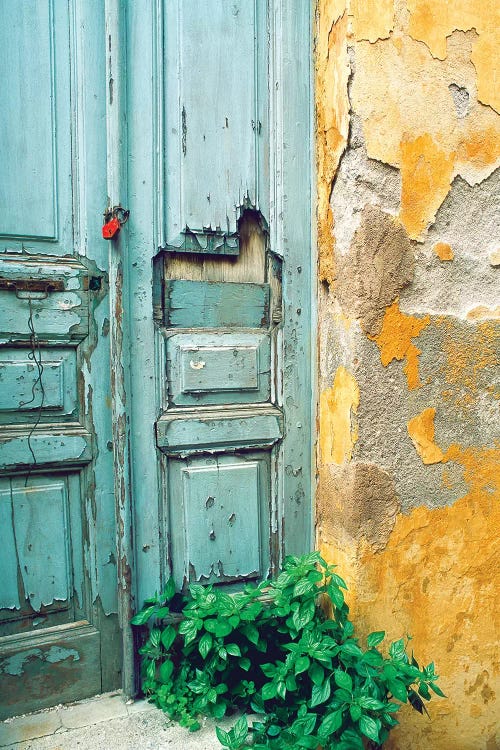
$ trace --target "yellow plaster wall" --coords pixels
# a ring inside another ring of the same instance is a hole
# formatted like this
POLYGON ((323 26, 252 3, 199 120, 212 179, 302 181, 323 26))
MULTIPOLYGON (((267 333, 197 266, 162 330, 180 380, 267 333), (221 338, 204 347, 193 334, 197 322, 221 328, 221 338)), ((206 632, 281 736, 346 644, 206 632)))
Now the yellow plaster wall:
MULTIPOLYGON (((412 633, 416 653, 424 661, 435 660, 448 700, 433 699, 429 706, 431 722, 408 709, 387 745, 394 750, 493 750, 500 748, 499 720, 500 656, 498 652, 500 572, 500 441, 491 436, 491 423, 500 422, 498 372, 500 295, 476 305, 465 274, 456 285, 456 294, 463 296, 463 313, 437 314, 422 290, 417 312, 406 312, 397 293, 386 307, 379 333, 368 333, 353 309, 338 308, 350 296, 342 293, 347 255, 340 256, 335 237, 336 217, 331 198, 342 157, 349 152, 349 125, 359 121, 368 158, 398 170, 402 188, 396 218, 408 233, 417 259, 441 208, 459 177, 480 187, 500 166, 499 4, 489 0, 317 0, 316 81, 319 277, 322 281, 319 312, 320 331, 337 327, 343 363, 327 374, 332 351, 321 341, 320 369, 324 376, 319 406, 318 495, 318 546, 327 559, 337 562, 350 587, 349 603, 362 632, 385 629, 391 639, 412 633), (423 494, 417 504, 405 506, 398 494, 401 478, 414 479, 416 497, 420 481, 433 489, 432 504, 423 494), (383 451, 374 463, 373 448, 378 436, 385 447, 394 437, 396 460, 389 471, 383 451), (452 87, 469 92, 466 116, 455 104, 452 87), (391 437, 382 434, 380 425, 388 426, 391 408, 395 414, 391 437), (367 496, 370 486, 380 486, 379 499, 367 496), (363 444, 371 456, 370 463, 363 459, 363 444), (434 372, 431 358, 440 355, 434 372), (370 409, 370 418, 363 420, 364 409, 370 409), (350 321, 349 338, 342 331, 350 321), (466 328, 458 337, 457 323, 466 328), (371 391, 382 393, 378 402, 371 391)), ((429 256, 447 272, 457 263, 457 249, 443 236, 432 239, 429 256)), ((490 254, 490 266, 499 269, 495 251, 490 254)))

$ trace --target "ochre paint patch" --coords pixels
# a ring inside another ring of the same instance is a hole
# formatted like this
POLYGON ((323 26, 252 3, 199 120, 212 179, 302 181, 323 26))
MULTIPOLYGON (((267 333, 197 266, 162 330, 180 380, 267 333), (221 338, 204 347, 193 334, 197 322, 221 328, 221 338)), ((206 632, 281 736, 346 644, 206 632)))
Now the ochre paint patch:
POLYGON ((318 234, 319 275, 321 280, 331 284, 334 279, 334 249, 333 218, 330 203, 330 195, 335 174, 341 157, 346 147, 349 127, 349 113, 350 107, 348 95, 349 62, 347 52, 348 19, 345 0, 320 0, 318 4, 318 27, 316 39, 316 142, 317 146, 318 234))
MULTIPOLYGON (((445 453, 436 443, 434 421, 436 409, 431 407, 426 409, 408 422, 408 431, 416 450, 424 464, 447 463, 451 461, 457 463, 463 467, 463 479, 468 486, 468 492, 461 498, 479 502, 484 496, 500 501, 500 441, 496 441, 495 447, 464 447, 456 443, 451 444, 445 453)), ((449 473, 443 474, 443 479, 450 483, 451 479, 449 473)))
POLYGON ((453 174, 455 153, 448 154, 438 146, 430 135, 427 133, 414 139, 404 137, 401 143, 401 166, 402 188, 400 217, 410 237, 416 239, 434 219, 437 211, 449 191, 453 174))
POLYGON ((498 50, 500 46, 500 6, 498 2, 462 0, 453 0, 453 2, 438 2, 430 0, 407 0, 407 6, 410 13, 409 32, 412 37, 425 43, 434 57, 444 60, 447 54, 447 40, 455 30, 474 30, 478 37, 473 46, 471 58, 477 72, 478 97, 480 101, 493 107, 496 111, 500 113, 499 59, 498 50))
POLYGON ((356 414, 359 404, 359 389, 355 378, 341 365, 337 370, 332 387, 324 391, 320 397, 320 449, 321 463, 326 464, 333 463, 339 465, 351 459, 353 447, 357 439, 357 428, 352 423, 352 414, 356 414))
MULTIPOLYGON (((496 732, 496 718, 493 701, 500 687, 498 641, 500 618, 497 599, 500 582, 500 508, 498 460, 480 448, 470 463, 470 491, 452 506, 435 509, 419 507, 407 515, 399 514, 387 544, 378 552, 365 540, 358 541, 333 528, 320 530, 319 548, 329 562, 339 563, 339 572, 349 584, 348 601, 354 621, 363 635, 375 630, 386 630, 388 643, 408 633, 413 637, 410 647, 424 664, 435 660, 442 688, 451 698, 447 700, 433 699, 429 706, 431 721, 427 721, 408 708, 400 713, 401 728, 393 733, 387 747, 393 750, 449 750, 455 748, 496 747, 486 743, 496 732), (471 473, 478 469, 485 475, 476 482, 471 473), (496 478, 493 492, 484 478, 496 478)), ((341 527, 342 519, 337 517, 337 526, 341 527)))
POLYGON ((421 236, 449 191, 451 182, 458 174, 474 185, 490 175, 500 162, 500 119, 495 111, 478 103, 475 94, 477 85, 475 68, 471 61, 474 38, 462 32, 455 32, 449 39, 447 60, 441 61, 433 58, 426 46, 407 36, 400 16, 399 27, 389 39, 372 43, 361 41, 356 44, 356 72, 352 86, 352 102, 355 113, 361 117, 368 156, 401 169, 402 179, 402 200, 401 215, 411 237, 421 236), (464 89, 468 96, 467 115, 457 109, 450 88, 452 84, 464 89))
POLYGON ((394 27, 394 0, 351 0, 350 7, 354 35, 357 40, 366 40, 371 42, 375 42, 379 39, 383 39, 388 38, 394 27))
POLYGON ((436 409, 430 406, 421 413, 409 420, 407 427, 409 435, 416 449, 424 464, 434 464, 443 461, 443 453, 439 447, 434 442, 435 429, 434 424, 434 420, 436 409))
POLYGON ((454 259, 454 253, 451 247, 448 243, 440 242, 433 245, 433 251, 441 261, 450 261, 454 259))
MULTIPOLYGON (((447 331, 443 341, 443 347, 446 357, 446 363, 444 369, 444 378, 448 384, 461 389, 465 388, 472 394, 476 394, 478 390, 478 380, 482 370, 491 369, 493 375, 495 369, 498 365, 499 359, 500 329, 497 322, 489 320, 483 321, 472 327, 467 337, 463 336, 458 337, 456 331, 453 327, 447 331)), ((436 325, 448 325, 447 319, 437 319, 436 325)))
POLYGON ((422 353, 413 342, 430 323, 430 316, 426 315, 422 318, 406 315, 400 311, 398 300, 386 309, 380 334, 368 337, 377 343, 380 353, 381 361, 384 367, 395 359, 399 361, 406 360, 406 364, 403 368, 407 378, 408 386, 410 390, 417 388, 421 385, 418 369, 418 356, 422 353))

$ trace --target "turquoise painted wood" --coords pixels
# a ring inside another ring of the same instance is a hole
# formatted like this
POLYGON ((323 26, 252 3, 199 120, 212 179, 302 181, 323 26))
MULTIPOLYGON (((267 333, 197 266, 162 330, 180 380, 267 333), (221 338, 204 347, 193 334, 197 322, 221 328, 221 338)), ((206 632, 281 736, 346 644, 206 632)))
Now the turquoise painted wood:
POLYGON ((109 361, 108 246, 100 236, 100 223, 106 200, 105 71, 104 0, 67 0, 27 0, 21 3, 0 0, 0 165, 0 581, 0 718, 88 696, 120 686, 120 647, 117 615, 116 536, 109 400, 109 361))
POLYGON ((163 4, 164 51, 165 57, 160 107, 165 119, 164 132, 165 157, 163 166, 168 188, 166 192, 164 235, 168 249, 204 252, 221 253, 237 253, 238 242, 237 223, 243 208, 249 204, 267 213, 267 191, 260 188, 266 183, 266 149, 267 97, 262 95, 267 89, 266 50, 266 2, 244 0, 209 0, 199 3, 170 0, 163 4), (196 230, 198 238, 192 236, 189 230, 196 230))
POLYGON ((267 402, 271 394, 271 356, 270 337, 265 332, 241 332, 237 333, 217 332, 209 333, 201 332, 176 335, 168 337, 166 350, 167 360, 168 392, 172 405, 187 406, 240 403, 254 403, 267 402))
POLYGON ((165 322, 167 327, 196 328, 241 327, 256 328, 269 325, 269 286, 265 284, 222 282, 205 282, 181 280, 165 282, 165 322))
POLYGON ((131 451, 137 604, 162 586, 172 571, 179 587, 193 580, 230 583, 269 576, 286 554, 306 552, 312 544, 312 380, 314 349, 311 345, 313 244, 311 199, 312 171, 312 5, 304 0, 258 0, 254 2, 215 0, 200 4, 166 0, 155 5, 139 0, 127 8, 128 167, 129 241, 124 280, 130 290, 131 451), (257 208, 268 235, 259 266, 246 266, 238 230, 247 206, 257 208), (233 513, 241 525, 227 526, 233 513), (242 502, 248 501, 248 512, 241 517, 242 502))
POLYGON ((181 561, 189 560, 189 577, 192 581, 229 583, 263 577, 269 565, 269 547, 262 544, 262 535, 269 526, 269 506, 261 502, 269 494, 269 456, 260 452, 234 456, 227 455, 205 456, 170 463, 170 493, 178 499, 172 509, 172 523, 185 529, 185 534, 173 536, 173 567, 176 578, 185 575, 181 561))

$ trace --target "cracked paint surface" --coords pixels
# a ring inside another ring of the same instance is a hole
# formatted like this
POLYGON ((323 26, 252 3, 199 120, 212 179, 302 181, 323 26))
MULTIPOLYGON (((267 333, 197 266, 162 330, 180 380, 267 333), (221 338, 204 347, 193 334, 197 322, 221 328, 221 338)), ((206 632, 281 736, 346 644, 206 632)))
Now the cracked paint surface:
POLYGON ((349 602, 363 632, 386 629, 392 639, 411 633, 415 652, 424 661, 435 660, 448 700, 431 700, 430 723, 408 709, 387 745, 394 750, 496 750, 500 745, 497 723, 500 664, 497 633, 500 627, 497 602, 500 525, 500 451, 498 365, 500 360, 499 229, 500 103, 498 86, 500 5, 462 0, 319 0, 317 9, 316 82, 319 277, 321 281, 319 307, 319 422, 317 520, 318 545, 326 559, 338 563, 349 586, 349 602))
POLYGON ((351 459, 353 447, 357 439, 357 430, 352 418, 356 414, 359 404, 359 390, 355 378, 341 365, 336 372, 332 388, 325 390, 321 395, 321 408, 322 420, 320 432, 320 443, 322 462, 340 464, 351 459))

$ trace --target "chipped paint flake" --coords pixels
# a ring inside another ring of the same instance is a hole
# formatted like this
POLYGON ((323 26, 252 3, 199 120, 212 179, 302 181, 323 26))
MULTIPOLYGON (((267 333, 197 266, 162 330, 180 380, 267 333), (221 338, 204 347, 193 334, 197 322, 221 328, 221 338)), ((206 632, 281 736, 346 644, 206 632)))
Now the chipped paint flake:
POLYGON ((407 427, 409 435, 416 449, 424 464, 434 464, 443 461, 443 452, 434 441, 435 429, 434 424, 434 420, 436 412, 435 408, 430 407, 426 409, 421 413, 409 420, 407 427))
POLYGON ((429 134, 425 134, 414 139, 404 138, 401 143, 401 166, 402 188, 400 217, 410 237, 414 239, 418 238, 423 231, 434 219, 437 211, 449 191, 453 174, 455 153, 448 154, 440 148, 429 134))
POLYGON ((351 0, 350 6, 351 10, 354 35, 357 40, 366 40, 373 43, 380 39, 387 39, 394 28, 394 0, 351 0))
POLYGON ((410 390, 420 387, 421 383, 418 370, 418 358, 421 352, 413 342, 430 323, 430 316, 426 315, 422 318, 406 315, 400 311, 398 299, 386 309, 380 334, 368 337, 377 343, 380 351, 381 362, 385 367, 394 360, 407 360, 404 369, 410 390))
POLYGON ((441 261, 450 261, 454 259, 454 253, 451 247, 448 243, 438 242, 433 247, 434 252, 441 261))
POLYGON ((357 427, 352 420, 352 415, 356 414, 359 404, 359 389, 356 381, 352 374, 347 371, 345 367, 341 366, 337 370, 332 388, 327 389, 321 394, 320 405, 320 446, 322 463, 340 465, 351 459, 354 445, 358 439, 357 427))

